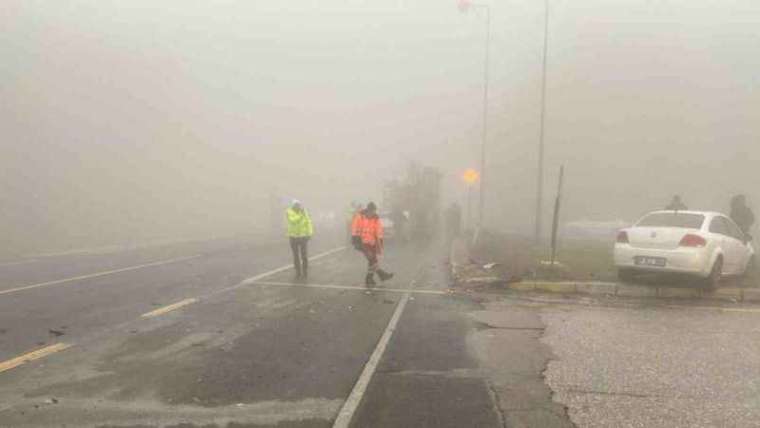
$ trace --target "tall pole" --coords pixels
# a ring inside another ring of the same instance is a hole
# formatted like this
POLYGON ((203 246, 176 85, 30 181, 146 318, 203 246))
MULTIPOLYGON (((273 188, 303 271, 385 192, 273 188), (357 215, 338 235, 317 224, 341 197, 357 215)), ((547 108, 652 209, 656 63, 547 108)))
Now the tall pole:
POLYGON ((544 150, 546 101, 547 60, 548 51, 549 0, 544 0, 545 9, 544 32, 543 63, 541 93, 540 133, 539 138, 538 155, 537 188, 535 222, 535 242, 539 243, 541 239, 542 229, 542 210, 544 179, 544 150))
POLYGON ((490 6, 486 4, 482 5, 486 12, 486 35, 485 42, 484 65, 483 73, 484 77, 483 105, 481 154, 480 161, 480 180, 479 199, 478 222, 478 228, 483 227, 483 217, 485 209, 485 203, 486 149, 488 134, 488 105, 489 83, 490 44, 490 20, 490 6))
POLYGON ((467 227, 470 228, 472 227, 472 219, 471 215, 472 209, 472 191, 473 185, 471 184, 467 186, 467 227))
POLYGON ((556 257, 557 241, 557 237, 559 225, 559 221, 564 175, 564 165, 560 166, 559 176, 556 199, 555 200, 551 239, 551 267, 554 268, 556 257))
POLYGON ((477 229, 481 228, 483 224, 483 218, 485 210, 485 178, 486 148, 488 136, 488 104, 489 82, 490 48, 491 26, 490 5, 483 3, 474 3, 469 0, 458 0, 459 7, 462 12, 465 12, 471 8, 480 8, 485 10, 486 18, 486 29, 484 53, 483 74, 483 91, 482 124, 482 138, 480 150, 480 166, 479 203, 477 229))

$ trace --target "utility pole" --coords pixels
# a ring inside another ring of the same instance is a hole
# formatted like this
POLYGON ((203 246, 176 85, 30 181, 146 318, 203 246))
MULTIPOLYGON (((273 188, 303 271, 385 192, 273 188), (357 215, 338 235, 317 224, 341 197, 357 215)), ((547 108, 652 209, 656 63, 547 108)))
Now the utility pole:
POLYGON ((559 227, 560 208, 561 208, 562 193, 564 178, 564 165, 562 165, 559 171, 559 175, 556 199, 555 200, 551 239, 551 267, 553 270, 555 266, 557 247, 557 238, 559 227))
POLYGON ((486 30, 484 52, 483 75, 482 126, 482 138, 480 150, 480 159, 479 166, 480 170, 478 222, 477 228, 481 228, 483 224, 483 217, 485 209, 485 178, 486 148, 488 136, 488 108, 489 86, 490 50, 491 24, 490 5, 483 3, 474 3, 468 0, 459 0, 459 7, 462 12, 466 12, 470 8, 479 8, 485 11, 486 25, 486 30))
POLYGON ((484 73, 484 81, 482 123, 482 138, 481 149, 480 172, 479 207, 478 214, 478 228, 482 228, 483 224, 483 217, 485 209, 485 197, 486 157, 486 148, 488 136, 488 106, 489 84, 490 43, 490 6, 484 5, 486 13, 486 40, 485 44, 484 73))
POLYGON ((467 227, 470 228, 472 227, 472 219, 471 215, 472 207, 472 191, 474 186, 481 178, 481 173, 480 173, 474 169, 470 168, 465 170, 462 176, 463 181, 466 183, 467 189, 467 227))
POLYGON ((548 44, 549 4, 549 0, 544 0, 545 9, 544 30, 543 64, 541 90, 540 130, 538 152, 536 209, 535 218, 535 242, 540 244, 542 231, 542 223, 544 175, 544 154, 545 150, 544 146, 545 132, 546 98, 547 64, 548 50, 548 44))

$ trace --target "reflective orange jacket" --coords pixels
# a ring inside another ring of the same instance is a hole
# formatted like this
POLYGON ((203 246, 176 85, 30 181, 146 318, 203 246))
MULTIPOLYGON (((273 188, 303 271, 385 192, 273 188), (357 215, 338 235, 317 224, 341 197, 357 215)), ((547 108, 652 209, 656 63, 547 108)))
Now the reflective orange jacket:
POLYGON ((363 243, 367 245, 375 245, 382 244, 383 236, 384 232, 382 222, 377 215, 371 216, 367 216, 365 212, 361 212, 355 216, 352 222, 352 236, 360 236, 363 243))
POLYGON ((353 216, 351 222, 351 232, 352 236, 361 236, 361 225, 362 213, 361 211, 357 211, 353 216))

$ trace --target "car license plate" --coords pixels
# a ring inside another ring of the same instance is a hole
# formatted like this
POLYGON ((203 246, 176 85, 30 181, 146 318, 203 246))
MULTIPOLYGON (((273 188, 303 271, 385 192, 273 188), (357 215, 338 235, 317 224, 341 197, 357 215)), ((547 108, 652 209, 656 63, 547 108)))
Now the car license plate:
POLYGON ((667 262, 667 258, 657 257, 652 257, 638 256, 634 258, 635 265, 640 266, 646 266, 661 267, 665 267, 667 262))

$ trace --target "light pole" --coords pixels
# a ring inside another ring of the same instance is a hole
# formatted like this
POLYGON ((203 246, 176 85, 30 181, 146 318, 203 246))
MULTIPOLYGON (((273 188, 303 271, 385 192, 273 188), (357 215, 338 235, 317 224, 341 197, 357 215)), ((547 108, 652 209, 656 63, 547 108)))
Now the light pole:
POLYGON ((482 227, 483 221, 483 214, 485 210, 485 169, 486 147, 488 135, 488 106, 489 74, 490 52, 490 5, 479 3, 473 3, 467 0, 459 0, 459 9, 465 13, 469 8, 478 8, 485 11, 486 19, 486 32, 484 52, 483 75, 483 96, 482 119, 482 137, 480 155, 480 180, 479 197, 478 220, 478 228, 482 227))
POLYGON ((470 167, 469 169, 465 170, 462 176, 463 181, 466 183, 467 189, 467 212, 466 223, 468 228, 472 226, 471 214, 472 198, 472 189, 477 182, 480 181, 482 186, 482 177, 480 173, 470 167))
POLYGON ((544 151, 546 100, 547 61, 548 53, 548 42, 549 0, 544 0, 545 11, 544 28, 544 41, 542 71, 541 98, 540 129, 538 152, 536 209, 535 218, 535 241, 538 245, 541 239, 542 229, 542 211, 544 179, 544 151))

